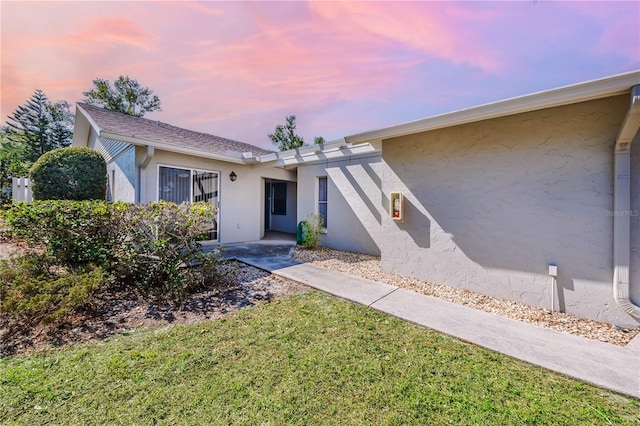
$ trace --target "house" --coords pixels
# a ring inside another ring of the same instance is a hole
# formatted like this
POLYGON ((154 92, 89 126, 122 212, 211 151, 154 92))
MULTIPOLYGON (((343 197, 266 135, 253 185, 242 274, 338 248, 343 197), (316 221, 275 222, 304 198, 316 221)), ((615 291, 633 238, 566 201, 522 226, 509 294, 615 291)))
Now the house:
POLYGON ((157 121, 131 116, 78 102, 72 146, 87 146, 101 152, 106 159, 108 175, 108 197, 112 200, 140 203, 162 200, 177 202, 190 201, 207 201, 218 209, 211 238, 225 243, 256 240, 264 236, 265 220, 267 229, 285 232, 295 232, 297 220, 296 205, 296 172, 280 168, 255 168, 256 158, 269 158, 276 153, 249 144, 177 127, 157 121), (267 194, 275 193, 272 209, 265 211, 265 190, 267 194))
POLYGON ((633 72, 507 100, 358 134, 321 146, 312 146, 278 153, 144 119, 126 116, 83 104, 78 104, 73 146, 90 146, 103 152, 109 165, 111 197, 137 203, 173 197, 174 187, 184 188, 175 201, 207 199, 220 206, 218 235, 212 236, 223 242, 248 241, 263 237, 266 228, 294 233, 296 223, 311 213, 321 213, 326 219, 325 246, 379 255, 385 271, 537 306, 555 309, 625 327, 637 327, 640 320, 640 195, 640 152, 638 130, 640 124, 640 72, 633 72), (199 177, 214 183, 202 190, 197 184, 199 177), (228 179, 233 170, 237 180, 228 179))
MULTIPOLYGON (((402 193, 404 204, 403 219, 395 221, 389 212, 383 215, 379 240, 383 268, 387 272, 414 277, 431 282, 464 288, 492 296, 547 308, 555 297, 556 308, 569 313, 627 327, 637 327, 640 320, 640 139, 640 71, 625 74, 507 100, 347 137, 349 144, 372 144, 381 150, 381 204, 387 207, 392 193, 402 193), (549 275, 557 269, 556 280, 549 275)), ((299 170, 298 187, 302 187, 299 170)))

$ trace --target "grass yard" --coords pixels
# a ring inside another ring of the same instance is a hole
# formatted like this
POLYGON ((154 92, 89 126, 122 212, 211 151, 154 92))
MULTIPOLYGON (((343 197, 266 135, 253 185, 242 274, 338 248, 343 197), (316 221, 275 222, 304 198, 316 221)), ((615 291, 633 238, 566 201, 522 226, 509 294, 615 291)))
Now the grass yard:
POLYGON ((313 291, 290 296, 265 305, 244 310, 219 320, 194 325, 144 329, 97 343, 56 351, 0 360, 0 424, 8 424, 294 424, 605 424, 640 424, 640 406, 638 402, 477 347, 345 301, 313 291))

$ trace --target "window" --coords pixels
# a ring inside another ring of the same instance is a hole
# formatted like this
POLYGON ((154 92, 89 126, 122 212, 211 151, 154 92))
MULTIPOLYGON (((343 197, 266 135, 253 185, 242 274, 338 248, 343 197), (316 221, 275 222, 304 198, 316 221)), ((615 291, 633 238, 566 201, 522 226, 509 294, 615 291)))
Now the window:
POLYGON ((327 183, 327 177, 318 177, 318 213, 322 219, 324 228, 328 228, 327 203, 327 188, 328 190, 327 183))
POLYGON ((280 183, 272 183, 272 190, 273 194, 272 199, 272 209, 271 213, 275 215, 286 215, 287 193, 287 183, 284 182, 280 183))
MULTIPOLYGON (((158 200, 163 200, 179 204, 183 202, 207 202, 217 209, 219 204, 218 192, 219 180, 219 174, 215 172, 200 171, 196 170, 159 166, 158 173, 158 200)), ((218 217, 219 212, 216 210, 211 226, 208 232, 210 240, 218 240, 218 217)))
POLYGON ((161 166, 159 169, 159 190, 158 199, 179 204, 183 202, 191 201, 191 170, 161 166))

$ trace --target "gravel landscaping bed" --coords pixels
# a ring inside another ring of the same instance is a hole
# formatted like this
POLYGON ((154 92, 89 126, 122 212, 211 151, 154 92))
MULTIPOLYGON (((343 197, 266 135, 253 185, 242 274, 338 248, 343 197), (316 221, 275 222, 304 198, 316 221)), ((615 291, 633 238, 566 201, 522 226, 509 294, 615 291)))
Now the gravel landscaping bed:
POLYGON ((586 319, 582 319, 569 314, 556 312, 552 314, 550 310, 534 307, 511 301, 498 299, 463 289, 434 284, 412 278, 389 274, 382 271, 380 258, 373 256, 324 248, 309 250, 297 247, 292 258, 296 260, 331 269, 428 295, 505 317, 596 340, 621 346, 627 345, 640 331, 636 330, 619 329, 608 324, 586 319))

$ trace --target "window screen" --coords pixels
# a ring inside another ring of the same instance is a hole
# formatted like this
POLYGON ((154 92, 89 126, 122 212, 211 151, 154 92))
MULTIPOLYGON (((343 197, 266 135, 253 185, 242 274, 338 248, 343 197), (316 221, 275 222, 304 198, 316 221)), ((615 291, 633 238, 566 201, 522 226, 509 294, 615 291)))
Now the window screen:
POLYGON ((159 169, 159 190, 158 199, 171 202, 178 204, 184 202, 191 201, 191 170, 161 166, 159 169))

